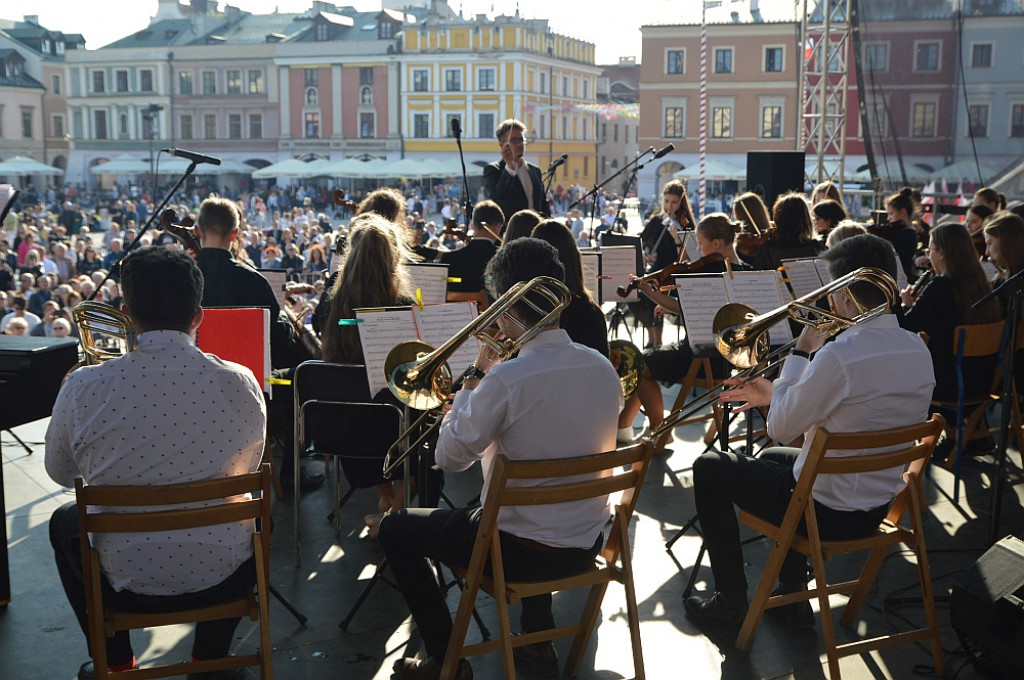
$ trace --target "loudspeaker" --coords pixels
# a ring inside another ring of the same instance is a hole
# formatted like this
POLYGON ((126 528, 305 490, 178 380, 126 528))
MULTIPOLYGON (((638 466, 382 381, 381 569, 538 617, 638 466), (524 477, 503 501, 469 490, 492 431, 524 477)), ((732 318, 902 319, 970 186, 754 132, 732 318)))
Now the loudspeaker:
POLYGON ((977 670, 984 674, 1007 679, 1024 677, 1024 558, 1024 541, 1009 535, 997 543, 960 577, 951 590, 950 613, 952 625, 977 670))
POLYGON ((748 151, 747 156, 747 190, 759 194, 764 200, 770 211, 777 197, 789 191, 803 191, 805 186, 805 153, 796 151, 748 151))

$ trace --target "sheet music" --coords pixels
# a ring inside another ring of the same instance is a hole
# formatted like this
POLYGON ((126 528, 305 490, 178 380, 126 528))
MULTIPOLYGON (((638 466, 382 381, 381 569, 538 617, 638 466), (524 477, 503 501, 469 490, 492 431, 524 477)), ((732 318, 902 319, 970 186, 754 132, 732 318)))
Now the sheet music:
POLYGON ((448 268, 448 264, 418 263, 408 264, 408 269, 414 290, 420 289, 423 303, 428 304, 442 303, 446 302, 448 268))
POLYGON ((781 299, 787 302, 794 299, 793 293, 785 279, 782 270, 775 270, 777 275, 776 279, 779 292, 781 299))
POLYGON ((601 267, 600 292, 601 300, 613 301, 638 301, 638 294, 635 289, 625 298, 620 298, 615 291, 618 286, 628 286, 630 275, 637 275, 636 248, 629 246, 612 246, 601 248, 601 267))
POLYGON ((259 273, 269 282, 271 287, 274 292, 279 304, 283 308, 288 307, 286 300, 285 285, 287 282, 287 271, 282 269, 258 269, 259 273))
MULTIPOLYGON (((478 316, 476 304, 467 301, 424 306, 422 312, 418 306, 413 306, 412 311, 419 338, 436 349, 453 337, 478 316)), ((454 379, 458 377, 470 364, 474 363, 479 351, 480 343, 475 337, 471 337, 447 360, 454 379)))
POLYGON ((385 360, 390 350, 400 342, 417 339, 416 327, 409 307, 380 309, 355 309, 356 318, 361 322, 357 324, 371 395, 388 386, 384 370, 385 360))
POLYGON ((820 276, 817 263, 818 258, 801 258, 797 259, 782 259, 782 264, 785 268, 789 283, 795 297, 800 298, 818 289, 823 285, 820 276))
POLYGON ((598 278, 601 268, 601 251, 587 249, 581 250, 581 255, 583 274, 583 283, 585 288, 590 291, 597 304, 601 304, 606 301, 600 298, 601 291, 598 278))
POLYGON ((897 275, 896 278, 897 290, 900 291, 904 290, 909 284, 905 272, 903 268, 899 262, 897 262, 896 271, 897 275))
MULTIPOLYGON (((783 304, 777 284, 777 271, 744 271, 735 273, 734 278, 725 277, 725 287, 731 302, 738 302, 751 306, 759 315, 779 308, 783 304)), ((777 323, 770 328, 770 342, 772 346, 782 345, 793 339, 788 323, 777 323)))
POLYGON ((820 279, 823 285, 826 285, 832 281, 832 278, 828 268, 828 262, 822 258, 815 258, 814 263, 820 279))
POLYGON ((694 230, 689 230, 684 232, 682 246, 685 252, 687 259, 691 262, 695 262, 701 258, 701 255, 694 230))
POLYGON ((688 274, 673 277, 675 285, 679 287, 678 294, 688 343, 695 353, 705 348, 714 346, 713 323, 715 315, 720 308, 729 302, 722 274, 688 274))

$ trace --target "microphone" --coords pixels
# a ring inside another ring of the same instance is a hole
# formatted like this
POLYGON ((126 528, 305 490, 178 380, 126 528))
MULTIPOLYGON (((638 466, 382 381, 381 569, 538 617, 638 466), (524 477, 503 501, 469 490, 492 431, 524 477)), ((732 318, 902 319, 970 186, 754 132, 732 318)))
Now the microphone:
POLYGON ((674 144, 670 143, 664 147, 658 150, 655 154, 653 158, 657 159, 661 158, 674 150, 674 144))
POLYGON ((451 118, 451 130, 453 135, 457 140, 461 139, 462 129, 460 120, 456 117, 451 118))
POLYGON ((548 172, 552 172, 567 161, 568 154, 564 153, 560 157, 555 160, 549 165, 548 172))
POLYGON ((221 158, 210 156, 187 150, 174 148, 165 148, 160 151, 182 158, 183 158, 198 164, 202 164, 221 165, 221 158))

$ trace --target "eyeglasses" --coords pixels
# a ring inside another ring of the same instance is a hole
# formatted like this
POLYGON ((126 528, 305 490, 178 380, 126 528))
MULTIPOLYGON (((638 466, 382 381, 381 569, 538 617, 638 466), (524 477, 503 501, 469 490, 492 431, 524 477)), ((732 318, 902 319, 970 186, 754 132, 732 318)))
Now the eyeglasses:
POLYGON ((527 140, 523 137, 515 137, 511 138, 504 139, 499 141, 504 144, 504 143, 525 144, 527 140))

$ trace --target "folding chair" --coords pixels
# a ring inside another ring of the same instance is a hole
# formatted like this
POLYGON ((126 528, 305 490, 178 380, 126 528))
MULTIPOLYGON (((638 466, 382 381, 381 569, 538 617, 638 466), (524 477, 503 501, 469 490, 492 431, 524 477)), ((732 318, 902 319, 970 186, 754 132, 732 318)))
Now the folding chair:
POLYGON ((818 597, 831 679, 840 679, 839 658, 926 639, 930 643, 936 676, 943 676, 943 656, 922 524, 923 495, 922 475, 946 421, 937 413, 927 422, 902 428, 855 434, 833 434, 822 428, 816 433, 783 520, 778 526, 743 511, 739 513, 740 521, 775 542, 737 639, 735 647, 744 651, 750 648, 754 634, 766 609, 818 597), (927 626, 923 628, 837 645, 828 595, 850 591, 851 596, 839 623, 850 627, 864 602, 890 546, 904 542, 915 550, 927 626), (824 541, 820 538, 811 490, 818 475, 862 473, 887 469, 909 465, 904 475, 907 487, 894 499, 888 514, 874 534, 860 539, 824 541), (816 586, 805 591, 775 596, 771 595, 786 555, 791 548, 811 557, 816 586), (871 551, 857 579, 835 584, 827 583, 825 561, 834 555, 864 550, 871 551), (851 449, 891 449, 886 453, 840 457, 826 456, 825 452, 851 449), (796 534, 802 520, 806 526, 806 537, 796 534), (904 517, 909 514, 909 527, 903 524, 904 517))
POLYGON ((258 472, 230 477, 178 484, 141 486, 112 486, 84 485, 81 479, 76 480, 76 495, 90 639, 97 679, 161 678, 256 665, 260 665, 260 677, 265 680, 273 678, 268 607, 269 583, 269 550, 271 473, 268 465, 262 464, 258 472), (109 533, 158 533, 259 519, 253 538, 256 568, 256 589, 239 598, 198 608, 156 613, 117 610, 104 601, 101 570, 98 553, 91 547, 89 535, 109 533), (113 672, 108 670, 105 639, 118 631, 231 618, 243 616, 259 621, 259 653, 150 668, 113 672), (174 509, 150 510, 153 506, 183 506, 174 509), (200 507, 195 506, 209 501, 227 501, 200 507), (89 507, 103 507, 100 512, 86 512, 89 507), (244 497, 259 493, 259 498, 244 497))
MULTIPOLYGON (((689 369, 680 382, 681 386, 677 397, 671 409, 672 413, 684 407, 691 398, 693 391, 698 388, 707 390, 713 388, 717 383, 712 371, 711 360, 707 357, 698 356, 693 358, 689 369)), ((709 445, 714 441, 722 422, 722 409, 716 401, 712 406, 712 413, 700 413, 680 421, 677 426, 711 420, 710 425, 704 436, 704 445, 709 445)), ((660 453, 672 438, 672 430, 667 430, 655 441, 655 450, 660 453)))
POLYGON ((463 576, 465 583, 441 672, 441 678, 453 680, 461 658, 502 650, 506 679, 516 678, 512 651, 514 647, 571 636, 574 640, 566 662, 565 673, 573 677, 577 674, 597 620, 608 583, 615 581, 624 585, 636 678, 644 680, 644 671, 628 529, 654 448, 646 442, 626 448, 589 456, 538 461, 510 461, 504 454, 496 457, 469 565, 466 569, 452 567, 453 571, 463 576), (565 578, 534 582, 510 582, 505 579, 497 523, 498 511, 503 507, 562 503, 606 496, 620 491, 624 494, 614 508, 613 519, 607 540, 593 570, 565 578), (576 624, 512 637, 508 609, 521 598, 589 586, 589 596, 580 621, 576 624), (499 639, 464 646, 469 620, 480 588, 496 599, 500 632, 499 639), (546 479, 545 486, 522 486, 535 479, 546 479), (488 576, 484 570, 489 563, 493 572, 488 576))

